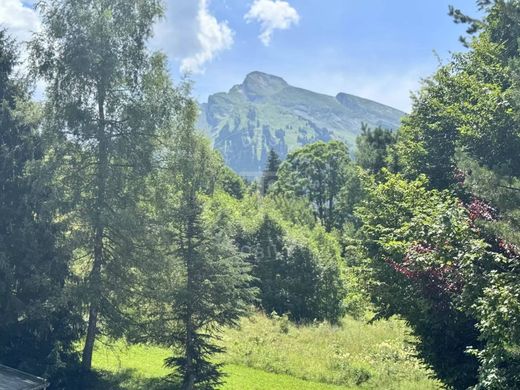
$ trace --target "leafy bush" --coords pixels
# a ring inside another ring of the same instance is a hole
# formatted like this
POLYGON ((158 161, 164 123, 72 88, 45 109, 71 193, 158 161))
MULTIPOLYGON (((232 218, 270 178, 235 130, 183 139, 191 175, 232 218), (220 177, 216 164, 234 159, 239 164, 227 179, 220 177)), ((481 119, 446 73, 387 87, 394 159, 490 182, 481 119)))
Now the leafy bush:
POLYGON ((482 344, 477 327, 477 320, 468 309, 468 302, 461 298, 471 280, 467 280, 465 269, 482 257, 487 255, 485 244, 472 229, 465 209, 458 200, 443 192, 426 190, 427 180, 423 177, 410 182, 397 175, 387 175, 386 180, 380 183, 372 183, 368 197, 356 211, 363 225, 359 233, 359 241, 365 258, 366 274, 366 283, 379 316, 387 318, 396 314, 402 315, 420 338, 419 353, 435 370, 440 378, 451 386, 462 390, 476 383, 479 363, 475 357, 467 352, 468 347, 480 348, 482 344))
POLYGON ((321 252, 311 246, 311 242, 298 238, 293 238, 272 218, 265 216, 263 221, 250 238, 251 253, 249 258, 253 265, 253 276, 257 278, 257 282, 260 292, 260 305, 268 313, 288 314, 292 320, 300 321, 327 320, 331 322, 337 322, 344 313, 343 300, 345 293, 339 266, 339 258, 333 254, 321 252))

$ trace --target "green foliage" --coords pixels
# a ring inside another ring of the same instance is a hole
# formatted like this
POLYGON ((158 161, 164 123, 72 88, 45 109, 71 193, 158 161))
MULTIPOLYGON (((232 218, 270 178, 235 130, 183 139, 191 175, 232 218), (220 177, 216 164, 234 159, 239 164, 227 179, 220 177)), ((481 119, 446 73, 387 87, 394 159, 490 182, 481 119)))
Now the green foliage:
POLYGON ((518 246, 519 242, 517 217, 520 211, 518 193, 515 189, 518 185, 518 179, 510 177, 499 170, 490 170, 465 156, 459 159, 459 164, 464 171, 469 172, 466 176, 465 187, 480 198, 474 198, 469 207, 473 221, 480 233, 490 244, 491 249, 495 252, 494 256, 478 263, 469 269, 468 279, 472 281, 471 289, 467 290, 465 299, 478 322, 477 326, 485 343, 481 350, 473 350, 481 361, 480 380, 478 388, 492 389, 513 388, 520 382, 518 375, 520 362, 520 347, 518 333, 520 328, 519 291, 520 274, 517 266, 519 257, 518 246), (496 210, 490 204, 500 206, 500 218, 496 219, 496 210))
POLYGON ((473 282, 465 272, 465 267, 469 267, 481 258, 487 256, 485 244, 471 228, 465 209, 457 201, 446 193, 425 190, 427 183, 424 177, 409 183, 400 176, 388 175, 384 182, 372 185, 368 197, 357 210, 363 226, 359 232, 368 272, 367 285, 379 315, 386 317, 398 314, 404 317, 420 338, 419 353, 432 366, 443 381, 458 389, 464 389, 476 383, 477 360, 466 352, 467 348, 480 346, 475 318, 467 312, 466 302, 460 301, 462 291, 473 282))
POLYGON ((30 44, 33 69, 47 84, 44 132, 48 145, 48 158, 54 167, 52 182, 61 195, 60 212, 70 231, 70 243, 75 251, 77 262, 73 265, 80 282, 77 297, 89 312, 82 366, 89 371, 93 347, 100 321, 106 330, 120 334, 127 322, 120 309, 128 294, 126 289, 135 283, 128 269, 145 265, 145 261, 135 258, 136 239, 144 233, 138 204, 145 190, 145 179, 152 169, 158 136, 169 123, 176 104, 174 94, 162 55, 151 55, 146 48, 147 39, 151 36, 153 24, 162 13, 160 1, 148 0, 138 2, 98 0, 46 0, 37 3, 43 23, 43 29, 30 44))
POLYGON ((39 173, 44 157, 41 138, 37 131, 37 123, 32 118, 35 108, 29 100, 29 91, 24 81, 15 77, 14 68, 17 63, 17 55, 15 47, 4 31, 0 30, 0 218, 0 333, 0 363, 31 372, 51 379, 56 387, 63 386, 63 368, 72 368, 77 362, 72 343, 81 335, 78 329, 79 316, 64 285, 70 274, 69 266, 70 252, 63 246, 64 226, 56 221, 56 210, 53 206, 53 195, 51 187, 40 179, 39 173))
POLYGON ((261 192, 264 196, 268 191, 272 183, 276 182, 278 178, 277 173, 279 168, 281 164, 281 161, 277 153, 272 149, 271 149, 268 156, 266 166, 263 173, 261 180, 261 192))
POLYGON ((246 189, 246 185, 244 180, 232 170, 226 166, 222 163, 222 167, 220 172, 218 181, 217 185, 224 191, 230 195, 237 199, 242 199, 245 194, 246 189))
POLYGON ((356 138, 356 146, 357 146, 355 154, 356 158, 356 163, 364 169, 372 173, 379 173, 384 167, 388 167, 388 163, 387 160, 390 148, 396 143, 396 134, 391 130, 378 127, 374 129, 369 128, 366 124, 362 124, 362 133, 356 138))
POLYGON ((357 211, 363 224, 359 238, 366 264, 366 283, 379 314, 386 317, 396 314, 402 315, 420 338, 419 353, 435 370, 441 379, 453 387, 464 389, 473 384, 480 388, 493 389, 514 388, 518 382, 518 351, 519 307, 517 298, 518 272, 514 265, 518 258, 517 249, 501 240, 496 240, 485 233, 491 211, 479 201, 473 201, 468 210, 455 198, 446 193, 426 189, 427 184, 424 177, 410 183, 399 176, 388 175, 385 182, 372 185, 367 199, 357 211), (480 372, 477 384, 477 368, 480 372))
MULTIPOLYGON (((520 3, 516 1, 487 1, 480 4, 485 13, 483 20, 474 20, 453 9, 452 14, 460 22, 470 23, 470 33, 480 32, 468 45, 469 51, 456 55, 429 80, 416 98, 413 111, 400 131, 394 157, 399 161, 403 173, 412 179, 421 173, 427 173, 432 188, 451 188, 456 192, 469 211, 476 236, 487 243, 488 251, 464 270, 465 288, 460 305, 474 318, 482 348, 472 345, 481 363, 478 388, 497 389, 518 387, 518 342, 514 339, 518 325, 518 298, 515 294, 519 271, 513 265, 518 257, 518 215, 520 207, 517 196, 520 167, 517 155, 520 148, 518 105, 518 50, 520 3)), ((456 247, 464 247, 460 242, 456 247)))
POLYGON ((520 145, 520 138, 516 130, 515 105, 512 95, 514 91, 509 61, 502 58, 507 47, 503 41, 494 41, 487 30, 472 42, 469 52, 455 55, 450 63, 440 68, 432 78, 425 81, 423 88, 414 100, 414 109, 399 132, 399 141, 396 148, 396 159, 400 162, 402 171, 411 178, 422 172, 428 175, 432 188, 447 188, 456 183, 455 153, 458 146, 462 147, 476 160, 490 168, 505 166, 513 173, 519 171, 518 159, 512 159, 520 145))
POLYGON ((165 147, 163 169, 158 173, 153 214, 158 232, 152 235, 157 246, 151 253, 156 257, 154 273, 145 269, 141 277, 146 280, 144 292, 148 297, 148 303, 143 311, 142 302, 135 302, 141 307, 143 324, 149 333, 149 340, 172 348, 174 352, 164 363, 175 370, 169 376, 174 379, 180 376, 183 389, 212 388, 221 382, 220 365, 211 360, 212 356, 223 349, 216 343, 221 327, 235 325, 252 302, 254 290, 250 287, 251 281, 248 265, 231 238, 231 221, 225 210, 210 209, 205 213, 205 199, 212 194, 221 161, 209 147, 208 143, 196 134, 194 128, 196 108, 192 100, 185 96, 182 107, 183 117, 178 123, 171 144, 165 147))
POLYGON ((253 274, 257 279, 260 292, 260 305, 268 313, 275 312, 279 314, 288 313, 293 320, 298 321, 326 320, 336 323, 343 314, 343 308, 342 303, 345 293, 339 266, 339 253, 320 253, 318 248, 322 248, 319 242, 314 248, 312 240, 306 243, 300 239, 295 239, 270 217, 265 216, 263 221, 254 233, 249 241, 250 259, 253 265, 253 274))
POLYGON ((337 206, 335 212, 338 223, 339 232, 345 231, 349 226, 355 228, 359 227, 359 221, 355 214, 355 209, 360 202, 366 197, 365 182, 367 179, 367 174, 360 166, 351 165, 347 167, 347 179, 338 196, 337 206))
POLYGON ((473 295, 476 300, 472 307, 475 317, 479 319, 478 328, 481 333, 481 339, 487 343, 481 350, 473 350, 481 362, 479 381, 477 389, 502 389, 515 388, 520 382, 520 306, 518 297, 520 293, 519 283, 520 277, 517 267, 518 261, 518 256, 511 258, 499 258, 495 264, 495 269, 483 271, 481 267, 474 270, 474 279, 481 281, 484 286, 482 290, 477 290, 478 294, 473 295))
POLYGON ((342 256, 345 262, 344 273, 345 284, 347 285, 347 295, 344 302, 347 314, 356 319, 362 319, 373 314, 375 310, 372 306, 370 296, 367 292, 365 280, 366 278, 366 268, 363 254, 362 241, 357 233, 359 226, 349 224, 344 227, 340 240, 342 256))
POLYGON ((214 215, 223 212, 230 216, 235 242, 248 259, 253 268, 252 273, 256 279, 255 284, 259 290, 259 305, 268 313, 288 314, 293 320, 306 322, 316 320, 327 320, 331 322, 337 322, 344 312, 344 301, 346 290, 338 240, 335 235, 326 232, 320 224, 313 224, 313 218, 306 204, 279 198, 262 197, 256 193, 239 201, 223 194, 216 194, 210 201, 208 207, 214 215), (287 211, 292 207, 294 211, 287 211))
MULTIPOLYGON (((456 54, 424 84, 396 137, 389 129, 364 127, 357 140, 356 165, 351 162, 347 145, 362 120, 392 128, 403 113, 344 93, 332 98, 291 87, 282 79, 255 71, 227 94, 215 94, 203 108, 202 125, 212 130, 216 147, 224 151, 223 159, 195 129, 199 108, 189 96, 189 84, 173 89, 163 55, 148 53, 147 42, 163 9, 159 0, 42 0, 38 4, 44 27, 30 44, 33 71, 47 82, 47 96, 43 112, 30 99, 26 83, 12 76, 16 58, 12 43, 0 31, 0 214, 3 224, 0 230, 0 361, 50 377, 56 387, 79 387, 55 375, 62 367, 71 368, 77 362, 71 346, 84 327, 83 369, 90 370, 96 336, 101 333, 135 342, 152 342, 169 348, 163 355, 168 371, 155 368, 150 381, 124 373, 107 387, 128 379, 135 387, 168 387, 154 378, 165 373, 181 389, 213 388, 222 382, 220 351, 229 350, 222 360, 335 385, 374 388, 438 388, 412 355, 416 351, 447 386, 457 389, 512 389, 520 387, 520 233, 520 105, 520 1, 478 0, 485 17, 478 21, 451 7, 456 22, 469 24, 468 33, 475 34, 464 53, 456 54), (377 314, 371 326, 347 319, 343 328, 320 323, 339 324, 346 311, 362 319, 372 308, 377 314), (376 322, 397 314, 405 319, 419 339, 415 351, 400 322, 376 322), (246 189, 246 182, 222 161, 246 175, 255 176, 267 161, 262 179, 246 189), (269 314, 242 319, 253 302, 269 314), (289 156, 282 164, 277 154, 289 156)), ((284 377, 287 388, 297 385, 284 377)))
POLYGON ((270 218, 265 216, 263 222, 250 240, 252 257, 253 271, 256 278, 260 292, 259 300, 262 306, 268 313, 274 311, 281 314, 288 312, 291 298, 293 297, 292 292, 287 284, 289 265, 287 261, 288 254, 286 252, 283 228, 270 218))
POLYGON ((429 184, 434 188, 444 189, 450 187, 455 181, 455 166, 454 162, 455 146, 455 140, 458 136, 457 130, 453 123, 451 111, 439 109, 443 102, 447 87, 443 85, 444 81, 449 79, 450 67, 443 67, 431 79, 427 80, 418 95, 414 97, 414 104, 412 113, 407 117, 403 119, 403 124, 398 133, 398 141, 394 149, 392 159, 398 162, 399 170, 409 178, 415 178, 421 174, 426 174, 429 179, 429 184))
POLYGON ((346 144, 338 141, 332 141, 328 143, 320 142, 308 145, 288 155, 287 159, 282 164, 278 172, 278 179, 273 188, 274 194, 283 194, 289 197, 301 197, 307 199, 313 208, 316 219, 329 231, 336 227, 341 227, 345 221, 340 217, 342 213, 337 213, 337 207, 338 199, 342 190, 346 185, 349 179, 349 167, 351 162, 346 144))
POLYGON ((296 197, 290 197, 284 194, 280 195, 275 195, 271 194, 268 198, 263 198, 263 208, 272 212, 276 212, 279 219, 291 225, 311 229, 315 228, 318 224, 315 218, 312 207, 309 203, 307 199, 296 197))

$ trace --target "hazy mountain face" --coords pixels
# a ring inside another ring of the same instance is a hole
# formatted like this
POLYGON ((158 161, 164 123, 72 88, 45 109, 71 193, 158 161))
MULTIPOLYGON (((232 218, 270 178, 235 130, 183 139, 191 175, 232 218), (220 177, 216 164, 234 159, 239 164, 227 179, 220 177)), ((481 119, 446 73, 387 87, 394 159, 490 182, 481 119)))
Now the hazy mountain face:
POLYGON ((265 164, 269 150, 273 149, 283 158, 291 151, 303 145, 321 140, 340 139, 353 146, 356 137, 360 132, 362 122, 372 127, 381 126, 386 128, 395 129, 399 126, 400 120, 405 113, 380 103, 343 93, 333 97, 291 86, 281 78, 259 72, 254 72, 249 74, 241 85, 236 85, 227 93, 218 93, 210 96, 207 103, 201 104, 201 117, 198 125, 211 136, 216 148, 222 153, 228 165, 243 176, 255 177, 260 174, 265 164))

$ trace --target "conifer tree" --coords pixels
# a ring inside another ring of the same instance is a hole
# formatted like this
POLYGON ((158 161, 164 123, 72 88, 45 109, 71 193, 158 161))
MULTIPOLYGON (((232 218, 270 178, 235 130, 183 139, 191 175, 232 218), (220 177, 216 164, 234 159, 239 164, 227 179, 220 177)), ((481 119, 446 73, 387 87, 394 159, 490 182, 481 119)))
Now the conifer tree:
POLYGON ((396 141, 396 135, 390 130, 379 127, 372 129, 365 124, 362 124, 362 133, 357 137, 356 141, 357 147, 355 155, 357 164, 372 173, 379 173, 382 169, 388 165, 387 158, 389 153, 389 149, 396 141))
POLYGON ((146 285, 159 287, 148 292, 151 296, 150 312, 145 315, 145 320, 152 324, 150 333, 153 340, 170 347, 175 351, 165 364, 174 370, 170 377, 180 379, 184 390, 199 388, 209 389, 220 383, 221 374, 219 365, 212 360, 212 356, 223 349, 217 344, 221 327, 235 325, 252 302, 254 290, 250 287, 251 278, 248 265, 231 238, 232 229, 230 218, 221 210, 205 211, 204 197, 212 194, 220 161, 216 158, 208 143, 196 133, 194 128, 197 112, 196 104, 186 96, 183 105, 183 115, 177 125, 173 139, 165 152, 165 164, 158 178, 156 201, 156 217, 160 237, 156 271, 146 276, 152 280, 146 285))
POLYGON ((278 178, 277 173, 280 166, 281 165, 281 161, 277 153, 272 148, 268 155, 267 164, 262 176, 261 183, 262 194, 266 195, 272 183, 276 182, 277 178, 278 178))
POLYGON ((69 254, 59 242, 63 231, 61 225, 54 222, 55 212, 52 207, 52 192, 49 186, 41 182, 36 172, 44 154, 41 139, 36 130, 36 124, 33 120, 35 107, 30 103, 30 96, 25 82, 13 76, 17 58, 15 47, 4 31, 0 31, 0 253, 0 363, 25 370, 35 374, 52 378, 57 385, 61 382, 56 378, 57 370, 74 362, 75 355, 72 344, 79 336, 75 325, 77 319, 65 293, 64 284, 69 274, 69 254))
MULTIPOLYGON (((259 303, 262 309, 268 313, 286 314, 293 320, 300 322, 307 322, 315 320, 326 320, 332 323, 337 322, 344 313, 342 303, 345 291, 339 267, 339 257, 324 250, 319 253, 314 249, 312 245, 328 247, 324 242, 314 243, 310 240, 292 237, 278 222, 268 215, 264 215, 263 219, 258 228, 250 238, 248 245, 251 249, 250 261, 253 266, 254 283, 259 288, 259 303)), ((318 226, 313 230, 313 234, 325 236, 324 227, 318 226)))

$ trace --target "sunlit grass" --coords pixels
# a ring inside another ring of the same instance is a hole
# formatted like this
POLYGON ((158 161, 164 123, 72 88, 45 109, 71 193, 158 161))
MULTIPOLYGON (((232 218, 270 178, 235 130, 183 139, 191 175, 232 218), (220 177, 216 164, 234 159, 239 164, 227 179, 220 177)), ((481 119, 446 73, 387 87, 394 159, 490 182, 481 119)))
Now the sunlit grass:
MULTIPOLYGON (((109 383, 97 387, 101 389, 107 389, 113 386, 126 389, 135 390, 144 388, 151 389, 170 389, 175 386, 161 380, 170 372, 162 364, 168 353, 165 349, 141 345, 127 346, 120 341, 114 345, 100 345, 96 350, 94 361, 94 368, 105 373, 109 383)), ((277 390, 331 390, 346 389, 344 387, 311 382, 285 375, 275 374, 252 368, 229 364, 225 366, 225 383, 222 387, 223 390, 263 390, 268 389, 277 390)))
POLYGON ((347 317, 340 328, 324 324, 318 324, 310 326, 297 326, 282 318, 272 319, 259 314, 242 321, 240 330, 228 330, 223 341, 228 350, 222 358, 224 362, 252 367, 271 372, 285 374, 307 380, 346 386, 385 389, 438 389, 441 385, 428 377, 432 375, 414 355, 413 340, 408 334, 408 329, 403 322, 398 320, 378 321, 371 325, 347 317))
MULTIPOLYGON (((282 318, 270 318, 261 314, 257 314, 242 321, 240 329, 226 330, 222 343, 227 347, 227 352, 216 358, 225 364, 226 375, 224 390, 300 389, 304 390, 351 389, 361 388, 376 389, 441 389, 440 383, 429 378, 430 373, 413 354, 413 347, 406 325, 399 320, 381 321, 369 325, 362 321, 346 318, 342 327, 334 327, 324 324, 297 326, 282 318)), ((165 349, 153 346, 139 345, 129 346, 122 342, 110 343, 98 343, 94 357, 94 367, 103 374, 112 384, 100 388, 135 389, 171 389, 176 387, 163 381, 169 370, 162 365, 169 352, 165 349)))

